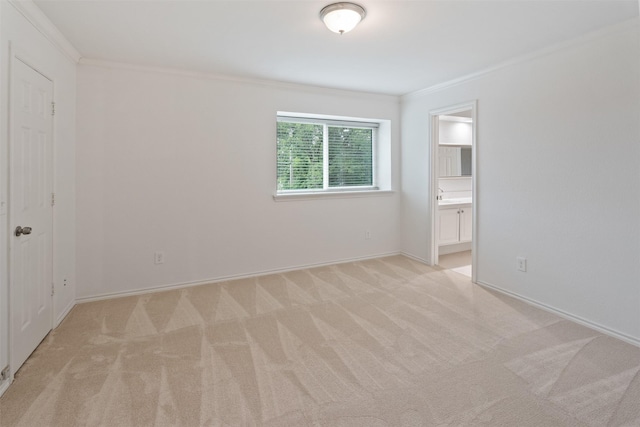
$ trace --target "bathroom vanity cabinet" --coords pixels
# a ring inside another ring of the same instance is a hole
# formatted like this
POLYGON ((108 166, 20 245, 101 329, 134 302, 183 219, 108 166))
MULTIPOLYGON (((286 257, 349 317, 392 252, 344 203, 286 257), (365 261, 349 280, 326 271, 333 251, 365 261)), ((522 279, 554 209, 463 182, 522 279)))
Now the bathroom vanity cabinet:
POLYGON ((468 242, 472 241, 472 206, 469 202, 468 204, 448 205, 440 206, 438 218, 438 245, 447 245, 468 242))

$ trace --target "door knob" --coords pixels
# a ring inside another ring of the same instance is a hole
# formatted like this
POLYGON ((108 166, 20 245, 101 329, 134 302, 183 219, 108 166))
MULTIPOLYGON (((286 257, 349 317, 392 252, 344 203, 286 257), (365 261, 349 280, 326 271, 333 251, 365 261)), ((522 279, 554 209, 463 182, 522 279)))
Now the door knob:
POLYGON ((30 227, 25 227, 18 226, 15 230, 15 235, 19 237, 20 236, 24 234, 24 235, 28 235, 31 234, 32 230, 32 228, 30 227))

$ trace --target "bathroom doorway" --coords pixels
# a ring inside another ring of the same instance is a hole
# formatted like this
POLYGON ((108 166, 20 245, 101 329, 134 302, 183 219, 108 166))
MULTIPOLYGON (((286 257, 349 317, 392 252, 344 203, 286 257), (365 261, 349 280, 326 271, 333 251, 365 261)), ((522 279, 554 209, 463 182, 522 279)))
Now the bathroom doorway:
POLYGON ((467 276, 475 283, 476 251, 477 242, 476 235, 477 203, 476 184, 476 101, 430 112, 432 133, 430 141, 431 159, 432 200, 431 218, 432 232, 431 239, 432 263, 467 276))

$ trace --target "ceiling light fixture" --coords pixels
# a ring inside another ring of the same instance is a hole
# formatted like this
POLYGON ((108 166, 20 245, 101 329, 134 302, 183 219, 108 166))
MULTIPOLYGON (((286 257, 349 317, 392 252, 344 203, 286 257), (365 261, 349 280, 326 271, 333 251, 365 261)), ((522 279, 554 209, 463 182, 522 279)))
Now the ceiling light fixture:
POLYGON ((361 20, 365 18, 366 12, 364 8, 356 4, 347 2, 340 2, 331 4, 323 8, 320 12, 320 17, 328 29, 336 33, 343 34, 350 31, 356 27, 361 20))

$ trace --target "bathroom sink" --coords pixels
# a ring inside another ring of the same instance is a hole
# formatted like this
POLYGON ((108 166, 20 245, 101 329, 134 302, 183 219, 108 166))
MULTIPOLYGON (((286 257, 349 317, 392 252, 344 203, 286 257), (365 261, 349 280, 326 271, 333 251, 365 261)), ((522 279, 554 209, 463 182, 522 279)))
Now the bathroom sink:
POLYGON ((439 201, 439 205, 443 205, 462 204, 468 204, 472 203, 472 199, 471 197, 467 197, 465 198, 454 198, 444 199, 439 201))

